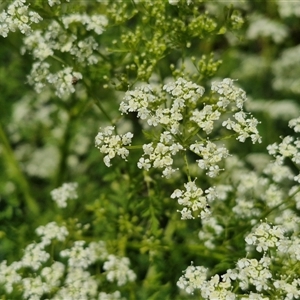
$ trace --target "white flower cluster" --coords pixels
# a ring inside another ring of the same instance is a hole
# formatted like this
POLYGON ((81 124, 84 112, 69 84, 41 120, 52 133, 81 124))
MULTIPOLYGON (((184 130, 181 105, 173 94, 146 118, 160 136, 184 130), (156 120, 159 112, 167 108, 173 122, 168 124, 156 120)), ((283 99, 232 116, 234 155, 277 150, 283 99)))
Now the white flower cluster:
MULTIPOLYGON (((297 272, 291 272, 292 276, 277 276, 272 270, 278 267, 278 263, 283 274, 290 274, 288 270, 292 270, 299 264, 300 258, 300 244, 298 235, 299 229, 299 218, 294 211, 282 206, 282 213, 274 218, 276 225, 272 225, 265 223, 261 223, 249 234, 245 238, 247 245, 246 249, 249 251, 254 249, 259 252, 270 255, 265 260, 275 262, 275 266, 262 266, 256 267, 260 261, 246 259, 240 260, 237 266, 241 268, 236 273, 236 278, 230 277, 239 281, 239 286, 246 291, 254 286, 259 293, 254 293, 242 298, 236 297, 238 299, 274 299, 272 298, 264 297, 261 293, 268 295, 270 290, 274 291, 274 287, 279 300, 280 299, 297 299, 299 296, 299 280, 297 272)), ((245 175, 240 166, 238 176, 239 182, 236 188, 237 195, 236 199, 237 205, 232 209, 240 218, 245 216, 251 217, 252 221, 264 212, 260 207, 261 203, 263 199, 265 207, 273 208, 281 204, 299 207, 299 185, 292 186, 289 191, 282 189, 279 185, 280 179, 275 183, 253 171, 245 175)), ((276 145, 273 155, 280 157, 275 160, 282 162, 282 157, 287 157, 291 158, 291 154, 289 145, 293 148, 295 139, 290 140, 288 138, 283 145, 276 145)), ((296 128, 299 122, 299 118, 291 120, 290 125, 292 128, 296 128)), ((204 232, 198 236, 203 238, 203 240, 207 240, 209 248, 209 239, 205 238, 204 232)), ((277 177, 284 178, 280 170, 276 169, 278 173, 277 177)), ((213 231, 217 225, 212 224, 213 231)), ((265 173, 265 167, 261 171, 265 173)), ((268 167, 272 164, 266 163, 268 167)))
POLYGON ((295 129, 293 130, 297 133, 300 132, 300 117, 296 118, 295 118, 289 121, 289 127, 295 129))
POLYGON ((300 45, 283 50, 280 56, 276 61, 272 63, 272 69, 274 76, 272 83, 274 90, 285 91, 299 95, 300 93, 300 79, 298 75, 300 71, 300 45))
POLYGON ((232 110, 234 111, 239 109, 239 110, 243 109, 244 103, 247 99, 245 91, 244 91, 240 88, 234 86, 234 82, 231 78, 226 78, 222 80, 224 81, 219 82, 219 81, 212 82, 211 86, 211 90, 215 93, 219 94, 218 100, 217 103, 217 107, 222 108, 224 109, 228 107, 232 110))
MULTIPOLYGON (((181 1, 179 0, 168 0, 169 4, 172 5, 179 5, 177 4, 181 1)), ((187 5, 191 5, 189 4, 193 3, 193 0, 186 0, 187 5)))
MULTIPOLYGON (((293 225, 293 227, 290 226, 291 237, 285 236, 286 228, 281 225, 271 225, 267 223, 261 223, 258 227, 253 230, 245 239, 248 249, 254 246, 256 247, 256 251, 260 252, 273 251, 281 257, 285 257, 288 255, 290 259, 283 262, 287 265, 290 264, 294 264, 295 261, 300 261, 300 239, 297 234, 299 224, 293 225)), ((296 215, 294 221, 298 221, 299 219, 296 215)))
POLYGON ((73 247, 69 248, 71 249, 66 249, 60 252, 60 256, 63 257, 67 257, 68 259, 68 267, 71 268, 80 268, 85 269, 96 261, 101 257, 104 258, 107 256, 106 248, 104 242, 100 241, 99 243, 90 243, 87 248, 86 246, 85 248, 86 242, 81 240, 79 241, 75 241, 73 247))
POLYGON ((235 205, 232 210, 238 216, 244 218, 256 218, 261 214, 261 210, 257 206, 255 201, 248 201, 254 197, 259 199, 264 193, 268 186, 268 179, 261 177, 255 172, 242 172, 238 173, 238 177, 234 179, 234 184, 236 184, 236 188, 235 205))
POLYGON ((50 258, 50 254, 48 253, 44 250, 46 244, 42 243, 33 243, 28 245, 24 251, 24 255, 22 258, 21 263, 22 267, 29 267, 36 271, 37 270, 41 267, 43 263, 44 263, 50 258))
POLYGON ((234 86, 232 79, 226 78, 221 82, 213 82, 211 88, 214 93, 219 94, 217 105, 218 109, 230 109, 233 111, 239 110, 233 116, 235 120, 229 118, 221 124, 221 125, 229 130, 235 131, 238 135, 237 140, 243 142, 250 137, 253 143, 261 142, 261 138, 258 132, 257 128, 258 122, 255 118, 248 114, 242 111, 244 103, 247 99, 246 94, 243 90, 239 88, 234 86))
MULTIPOLYGON (((160 125, 163 130, 160 135, 158 144, 152 143, 143 146, 144 153, 142 158, 139 159, 138 167, 148 170, 152 167, 163 169, 163 176, 168 177, 176 170, 172 168, 173 161, 172 157, 180 151, 185 151, 185 147, 181 137, 184 134, 185 139, 193 139, 200 129, 204 131, 207 135, 213 131, 215 122, 219 120, 222 114, 233 111, 237 111, 233 116, 235 120, 229 118, 221 124, 228 129, 235 131, 238 135, 237 139, 243 143, 247 138, 251 138, 253 143, 262 141, 257 130, 258 121, 254 118, 242 111, 246 96, 245 92, 241 89, 234 86, 233 80, 227 78, 220 82, 213 82, 211 88, 213 95, 219 95, 215 100, 216 104, 210 105, 202 104, 202 109, 195 108, 201 103, 204 92, 204 88, 182 78, 178 78, 175 82, 171 82, 163 86, 161 95, 156 93, 149 84, 138 87, 133 91, 127 91, 120 105, 120 111, 123 113, 136 112, 138 118, 147 122, 148 126, 156 127, 160 125)), ((197 161, 200 168, 207 170, 207 175, 211 177, 217 176, 220 170, 218 163, 229 155, 227 150, 223 147, 219 148, 213 143, 208 140, 205 142, 191 144, 189 149, 203 158, 197 161)))
POLYGON ((221 114, 221 112, 217 109, 213 109, 215 108, 211 105, 205 105, 201 111, 197 109, 194 110, 190 119, 191 120, 195 122, 199 127, 200 128, 206 132, 206 134, 210 134, 213 130, 214 126, 214 121, 216 121, 220 118, 221 114))
POLYGON ((69 233, 66 227, 64 226, 58 226, 56 222, 51 222, 44 226, 39 226, 36 230, 36 234, 41 237, 42 241, 41 240, 41 244, 45 245, 45 246, 50 244, 51 240, 55 239, 62 242, 65 241, 65 240, 69 233))
POLYGON ((98 300, 126 300, 126 299, 121 297, 121 293, 118 291, 113 292, 115 293, 109 294, 104 292, 100 292, 99 295, 99 296, 98 300))
POLYGON ((185 190, 176 189, 171 196, 172 199, 178 198, 178 203, 185 207, 180 211, 181 215, 181 219, 185 220, 186 219, 194 219, 193 212, 200 210, 199 218, 205 218, 210 215, 210 212, 208 202, 214 200, 216 195, 215 194, 215 190, 212 188, 210 188, 204 192, 202 189, 197 187, 194 181, 189 182, 184 184, 185 190))
POLYGON ((278 7, 278 11, 282 19, 283 18, 287 18, 295 16, 296 17, 300 17, 300 3, 297 1, 288 1, 284 2, 280 0, 276 0, 276 3, 278 7))
POLYGON ((70 24, 73 23, 79 23, 83 24, 88 31, 94 31, 96 34, 101 35, 104 31, 105 27, 107 26, 108 22, 107 18, 103 15, 94 15, 90 16, 90 15, 83 13, 85 14, 72 14, 63 17, 62 21, 65 27, 65 28, 69 28, 70 24))
POLYGON ((42 239, 41 243, 33 243, 27 246, 20 261, 16 261, 8 266, 6 261, 0 262, 0 284, 8 294, 17 290, 22 292, 22 299, 42 299, 47 295, 52 294, 51 299, 57 300, 62 299, 75 299, 79 300, 86 299, 96 300, 111 299, 122 299, 119 291, 109 294, 102 292, 98 292, 100 281, 88 271, 88 267, 99 261, 104 261, 103 269, 107 272, 103 274, 109 282, 116 281, 117 285, 120 286, 136 279, 136 275, 129 267, 130 263, 128 257, 117 257, 113 255, 108 255, 105 242, 101 241, 88 243, 84 241, 75 241, 71 248, 60 251, 59 255, 63 258, 67 258, 67 267, 62 262, 54 261, 50 256, 48 247, 54 239, 58 247, 57 241, 64 242, 69 233, 65 226, 60 226, 54 222, 52 222, 44 226, 39 227, 35 230, 42 239))
MULTIPOLYGON (((87 31, 92 31, 99 35, 103 33, 108 22, 107 18, 102 15, 73 14, 71 15, 61 16, 61 20, 54 20, 47 26, 47 30, 36 30, 24 38, 24 45, 21 50, 22 53, 29 52, 37 62, 33 64, 32 69, 28 77, 28 81, 38 93, 49 84, 55 89, 56 95, 60 98, 65 98, 76 91, 74 85, 82 78, 82 74, 73 70, 73 68, 67 66, 57 72, 51 72, 49 63, 44 61, 50 57, 59 60, 64 65, 66 64, 58 58, 55 53, 60 52, 65 53, 69 53, 76 62, 84 66, 99 63, 99 57, 96 52, 99 46, 92 34, 83 39, 78 39, 76 32, 79 23, 87 31)), ((49 5, 59 4, 61 1, 49 1, 49 5)), ((0 15, 0 20, 5 18, 5 12, 0 15)), ((2 29, 5 24, 0 26, 0 34, 2 29)))
POLYGON ((67 200, 73 200, 78 198, 77 191, 78 184, 76 183, 65 183, 60 187, 55 189, 50 193, 53 201, 55 201, 58 206, 58 207, 63 208, 67 207, 67 200))
POLYGON ((188 294, 192 294, 196 290, 200 290, 203 299, 226 299, 230 300, 239 299, 244 299, 260 300, 264 299, 269 300, 273 298, 264 297, 263 292, 268 292, 272 284, 275 287, 277 294, 281 296, 281 299, 287 299, 291 300, 297 298, 300 294, 299 285, 300 287, 300 279, 295 279, 289 280, 286 278, 272 281, 273 274, 270 272, 271 258, 263 256, 260 260, 254 259, 243 258, 238 261, 235 269, 229 269, 223 276, 216 275, 212 276, 210 280, 206 280, 208 270, 201 266, 190 266, 184 271, 185 275, 181 276, 177 283, 178 287, 185 290, 188 294), (240 288, 245 291, 250 287, 250 285, 255 287, 256 292, 252 292, 243 294, 236 295, 232 290, 235 280, 239 283, 240 288))
POLYGON ((103 268, 106 272, 106 276, 107 280, 111 282, 116 281, 118 286, 121 286, 128 282, 135 281, 136 277, 136 274, 131 270, 129 268, 130 260, 126 257, 118 257, 114 255, 108 255, 108 260, 104 263, 103 268))
POLYGON ((284 276, 282 279, 274 281, 273 285, 277 290, 277 294, 279 295, 283 295, 286 297, 283 299, 290 300, 299 299, 300 297, 300 279, 298 278, 293 279, 292 283, 291 281, 290 283, 287 276, 284 276))
POLYGON ((248 289, 250 284, 255 286, 256 289, 259 293, 263 290, 269 290, 270 280, 272 278, 272 274, 269 269, 272 260, 268 257, 264 256, 260 260, 254 259, 243 258, 238 261, 236 269, 236 274, 231 275, 231 279, 238 279, 240 288, 244 290, 248 289))
POLYGON ((201 290, 201 296, 205 299, 224 299, 231 300, 236 299, 236 295, 228 289, 231 287, 230 282, 230 278, 227 274, 223 275, 221 280, 220 275, 214 275, 209 281, 207 278, 208 269, 201 266, 194 266, 192 264, 184 271, 184 275, 180 277, 177 283, 178 287, 185 290, 189 294, 193 294, 195 290, 201 290))
POLYGON ((0 264, 0 283, 3 288, 7 293, 11 293, 13 290, 13 286, 21 281, 22 277, 18 274, 18 270, 22 268, 22 264, 18 261, 14 261, 11 265, 7 265, 7 261, 3 260, 0 264))
POLYGON ((14 32, 18 29, 22 34, 28 35, 32 33, 32 29, 31 27, 32 23, 39 23, 43 18, 36 12, 29 10, 29 6, 24 4, 26 4, 26 0, 14 0, 8 7, 6 11, 4 9, 0 14, 0 35, 7 38, 9 31, 14 32))
MULTIPOLYGON (((289 158, 296 166, 300 166, 300 138, 291 136, 285 136, 279 144, 275 143, 267 147, 269 154, 276 158, 273 164, 274 168, 288 168, 283 165, 285 158, 289 158)), ((289 122, 289 126, 294 129, 296 133, 300 131, 300 116, 299 118, 293 119, 289 122)), ((300 173, 293 177, 294 181, 300 183, 300 173)), ((288 172, 286 177, 292 177, 292 173, 289 169, 285 171, 288 172)))
POLYGON ((257 127, 258 123, 257 119, 256 119, 252 117, 248 118, 248 114, 242 111, 235 113, 234 116, 233 116, 235 120, 233 120, 229 118, 221 124, 223 126, 229 130, 231 130, 235 131, 238 135, 237 140, 241 142, 243 142, 248 138, 250 137, 253 143, 253 144, 257 142, 261 143, 261 138, 258 132, 257 127))
MULTIPOLYGON (((212 250, 215 249, 216 246, 214 242, 217 237, 221 236, 221 235, 224 231, 224 227, 220 225, 217 220, 212 214, 209 218, 205 218, 201 220, 202 226, 202 227, 198 234, 199 239, 204 242, 205 247, 212 250)), ((219 198, 219 193, 218 196, 219 198)))
POLYGON ((117 155, 121 157, 126 160, 129 153, 128 149, 123 146, 130 146, 133 135, 131 132, 121 135, 117 135, 113 134, 115 127, 113 126, 106 126, 103 130, 99 132, 95 138, 95 145, 100 151, 102 153, 106 154, 103 160, 106 166, 109 167, 111 166, 111 159, 117 155))
POLYGON ((87 31, 93 31, 98 34, 102 34, 108 22, 105 16, 99 15, 88 16, 87 14, 75 14, 61 17, 61 23, 55 20, 50 23, 46 32, 39 30, 34 31, 30 36, 24 38, 24 46, 21 51, 24 52, 29 51, 36 60, 43 61, 48 57, 53 56, 55 51, 66 52, 70 53, 77 62, 90 64, 94 64, 98 62, 98 58, 95 54, 94 51, 100 47, 93 36, 89 36, 82 40, 78 40, 77 34, 68 31, 72 25, 74 26, 78 23, 83 25, 87 31))
MULTIPOLYGON (((53 7, 52 6, 61 4, 61 1, 59 0, 48 0, 48 1, 49 6, 53 7)), ((65 0, 66 2, 70 2, 70 0, 65 0)))
MULTIPOLYGON (((165 84, 160 91, 155 90, 149 85, 142 85, 131 91, 127 91, 119 108, 122 114, 134 112, 147 128, 152 127, 157 127, 160 135, 154 134, 156 141, 143 145, 143 154, 138 163, 138 168, 148 171, 152 168, 162 169, 162 176, 168 178, 176 171, 174 156, 181 152, 185 152, 187 148, 200 157, 197 161, 199 167, 205 170, 208 177, 216 177, 222 169, 219 165, 221 161, 229 156, 228 150, 210 141, 208 136, 204 139, 201 135, 210 135, 216 126, 220 124, 224 127, 235 132, 239 141, 243 142, 250 137, 253 143, 262 141, 257 129, 258 121, 250 115, 243 111, 244 104, 247 99, 246 94, 243 90, 235 86, 232 79, 227 78, 220 82, 212 82, 211 87, 210 104, 205 104, 203 96, 205 91, 203 87, 179 77, 176 81, 165 84), (201 142, 195 141, 195 138, 201 136, 201 142), (234 116, 225 120, 227 114, 234 116), (221 118, 225 121, 220 122, 221 118)), ((178 198, 179 204, 185 206, 181 211, 181 219, 187 219, 194 218, 192 212, 200 210, 198 217, 205 218, 209 213, 207 198, 215 199, 216 194, 213 188, 206 191, 207 195, 203 197, 203 191, 196 186, 195 182, 187 182, 185 186, 185 191, 178 189, 172 194, 171 198, 178 198)), ((111 150, 112 146, 107 147, 106 144, 113 143, 118 144, 120 140, 108 139, 112 134, 113 126, 108 134, 99 133, 100 140, 98 148, 105 146, 100 152, 107 153, 112 152, 110 157, 106 155, 106 164, 110 166, 110 158, 115 156, 115 150, 111 150), (106 137, 107 141, 103 142, 106 137)))
POLYGON ((169 83, 163 86, 163 89, 171 99, 170 108, 164 107, 170 102, 167 96, 162 95, 158 96, 154 94, 152 87, 148 85, 142 86, 137 88, 133 91, 128 91, 120 105, 120 110, 122 113, 137 112, 137 116, 142 120, 147 120, 148 125, 154 127, 161 125, 164 129, 172 134, 182 134, 182 130, 180 128, 181 123, 184 118, 186 108, 194 108, 198 101, 204 95, 204 88, 194 83, 189 82, 182 78, 180 78, 173 82, 169 83))
POLYGON ((82 79, 82 74, 78 72, 74 72, 72 67, 68 67, 64 68, 56 73, 50 73, 49 69, 50 67, 49 63, 43 62, 35 62, 32 66, 31 72, 27 77, 29 84, 33 86, 36 92, 39 93, 49 84, 53 85, 55 88, 55 93, 58 97, 62 98, 66 98, 70 94, 75 92, 74 84, 72 84, 74 78, 78 80, 82 79))
POLYGON ((274 156, 279 164, 282 164, 282 160, 285 158, 289 157, 296 164, 300 164, 300 151, 299 153, 300 145, 300 140, 292 136, 285 136, 280 144, 275 143, 271 145, 268 146, 267 149, 269 152, 269 154, 274 156))
POLYGON ((160 141, 155 145, 152 143, 143 145, 143 149, 144 153, 137 164, 138 168, 148 171, 151 167, 156 168, 163 169, 162 174, 163 177, 170 178, 172 174, 177 170, 172 168, 173 160, 172 156, 176 155, 179 151, 183 150, 183 146, 179 143, 175 141, 171 133, 167 131, 160 134, 160 141))
POLYGON ((215 177, 219 174, 220 170, 219 166, 217 165, 223 158, 227 158, 229 155, 228 150, 224 147, 217 147, 217 145, 213 143, 208 140, 206 143, 201 143, 197 142, 194 144, 190 145, 190 150, 198 155, 203 158, 202 159, 196 160, 200 168, 203 169, 208 170, 206 174, 210 177, 215 177))
POLYGON ((254 17, 250 18, 250 25, 247 31, 246 35, 249 40, 256 40, 260 37, 265 38, 270 38, 277 44, 279 44, 283 42, 288 36, 288 27, 283 24, 264 17, 263 16, 255 15, 254 17))
MULTIPOLYGON (((269 300, 274 299, 269 295, 276 295, 278 299, 284 299, 291 300, 300 298, 300 281, 298 272, 294 271, 299 267, 300 257, 300 251, 299 224, 290 226, 288 233, 285 225, 274 225, 262 222, 251 231, 245 238, 247 254, 247 258, 240 258, 233 269, 228 269, 224 275, 214 275, 208 281, 206 278, 208 270, 201 266, 189 266, 177 282, 178 287, 185 290, 188 294, 193 294, 195 290, 199 290, 203 299, 253 299, 257 300, 264 299, 269 300), (253 252, 256 257, 258 253, 262 253, 261 259, 248 258, 253 252), (278 268, 282 269, 282 273, 278 272, 278 268), (236 294, 238 286, 241 290, 236 294)), ((210 219, 202 221, 212 224, 212 228, 216 227, 214 222, 211 223, 210 219)), ((296 218, 288 222, 297 222, 299 218, 296 218)), ((222 227, 219 231, 222 232, 222 227)))
POLYGON ((256 246, 256 250, 259 252, 266 252, 269 248, 273 248, 278 247, 281 242, 285 239, 284 236, 284 232, 282 228, 278 226, 272 226, 267 223, 263 222, 245 238, 246 244, 256 246))
POLYGON ((199 288, 206 280, 208 271, 208 269, 201 266, 193 266, 193 262, 190 267, 189 265, 185 271, 184 270, 184 275, 180 277, 180 278, 177 283, 178 287, 185 290, 188 294, 193 294, 194 290, 199 288))
POLYGON ((39 243, 33 243, 28 245, 24 251, 24 255, 21 260, 8 266, 6 261, 3 261, 0 265, 0 284, 2 284, 7 293, 11 293, 13 290, 13 285, 17 284, 21 284, 23 292, 24 299, 38 299, 45 293, 47 293, 58 284, 60 280, 58 278, 62 277, 64 273, 64 268, 63 264, 55 262, 52 266, 41 269, 44 263, 49 262, 50 254, 44 249, 51 244, 51 240, 56 239, 63 242, 68 234, 67 230, 64 226, 60 227, 54 221, 44 226, 42 226, 36 229, 36 232, 42 237, 42 241, 39 243), (41 271, 41 276, 25 278, 23 278, 19 273, 25 268, 31 269, 36 272, 40 269, 41 271), (50 272, 52 276, 47 276, 50 272))

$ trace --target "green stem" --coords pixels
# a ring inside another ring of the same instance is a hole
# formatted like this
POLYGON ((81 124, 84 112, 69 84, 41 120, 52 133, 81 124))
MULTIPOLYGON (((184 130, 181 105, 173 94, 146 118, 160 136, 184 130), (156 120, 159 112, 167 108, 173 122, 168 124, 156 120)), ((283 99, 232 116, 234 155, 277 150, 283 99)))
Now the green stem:
POLYGON ((95 104, 100 110, 110 123, 113 124, 113 122, 111 118, 106 111, 102 105, 100 99, 99 100, 96 96, 92 97, 94 98, 94 102, 95 104))
POLYGON ((69 117, 64 134, 62 144, 60 148, 60 153, 61 155, 56 177, 55 181, 55 185, 56 187, 60 186, 65 179, 66 179, 65 176, 67 168, 67 161, 72 134, 71 135, 72 128, 73 118, 71 114, 69 114, 69 117))
POLYGON ((0 140, 3 144, 2 153, 5 162, 7 166, 7 171, 12 178, 17 184, 24 197, 26 205, 30 211, 34 216, 38 216, 40 210, 38 205, 34 198, 31 195, 30 189, 27 181, 15 157, 13 150, 5 133, 2 127, 2 124, 0 124, 0 140))
POLYGON ((191 179, 189 168, 189 166, 186 153, 184 155, 184 160, 186 167, 186 171, 188 179, 189 182, 193 181, 191 179))
POLYGON ((113 124, 113 120, 112 119, 109 115, 104 108, 101 103, 101 100, 90 90, 92 90, 90 84, 87 82, 83 80, 82 82, 83 84, 86 88, 90 97, 91 97, 94 103, 99 109, 111 124, 113 124))

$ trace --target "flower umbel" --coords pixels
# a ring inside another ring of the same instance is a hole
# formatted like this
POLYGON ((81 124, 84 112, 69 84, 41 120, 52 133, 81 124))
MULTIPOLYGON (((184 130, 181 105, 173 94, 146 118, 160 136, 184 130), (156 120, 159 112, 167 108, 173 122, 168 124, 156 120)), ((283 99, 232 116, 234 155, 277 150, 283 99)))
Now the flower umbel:
POLYGON ((52 191, 51 192, 51 196, 58 206, 58 207, 63 208, 67 207, 67 200, 71 200, 79 198, 78 197, 77 192, 77 188, 78 184, 76 183, 65 183, 59 188, 55 189, 52 191))
POLYGON ((125 134, 121 135, 113 134, 115 127, 113 126, 107 126, 101 131, 97 135, 95 139, 95 145, 100 151, 102 153, 106 154, 103 160, 106 166, 109 167, 111 166, 111 159, 117 155, 126 160, 129 153, 128 149, 123 146, 130 146, 133 135, 130 131, 125 134))
POLYGON ((171 199, 178 198, 178 203, 185 207, 181 211, 181 219, 194 219, 193 212, 200 211, 198 217, 204 218, 210 215, 209 207, 208 203, 208 199, 212 200, 214 199, 212 187, 204 192, 208 195, 205 195, 202 189, 197 187, 194 181, 192 181, 184 184, 185 190, 176 189, 171 195, 171 199))
POLYGON ((133 281, 136 279, 136 275, 129 267, 130 262, 128 258, 126 257, 118 257, 114 255, 109 255, 108 257, 108 261, 105 262, 103 267, 107 274, 106 276, 108 281, 117 281, 117 285, 120 286, 124 285, 126 282, 133 281))

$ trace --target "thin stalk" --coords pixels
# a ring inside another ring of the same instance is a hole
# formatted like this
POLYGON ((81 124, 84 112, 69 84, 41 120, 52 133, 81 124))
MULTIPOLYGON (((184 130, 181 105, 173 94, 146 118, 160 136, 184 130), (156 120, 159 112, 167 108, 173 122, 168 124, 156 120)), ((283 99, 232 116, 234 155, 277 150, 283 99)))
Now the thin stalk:
POLYGON ((73 123, 73 118, 71 114, 69 114, 69 117, 64 134, 62 143, 60 149, 60 153, 61 155, 59 164, 55 181, 55 185, 56 187, 60 186, 65 179, 66 179, 65 176, 67 168, 67 160, 69 153, 69 149, 72 136, 71 132, 73 123))
POLYGON ((7 167, 7 171, 11 177, 17 184, 24 197, 26 205, 31 213, 35 216, 39 215, 40 209, 36 201, 32 196, 30 190, 29 185, 26 178, 23 173, 15 157, 13 150, 5 133, 2 127, 2 124, 0 124, 0 140, 3 146, 2 150, 2 154, 7 167))

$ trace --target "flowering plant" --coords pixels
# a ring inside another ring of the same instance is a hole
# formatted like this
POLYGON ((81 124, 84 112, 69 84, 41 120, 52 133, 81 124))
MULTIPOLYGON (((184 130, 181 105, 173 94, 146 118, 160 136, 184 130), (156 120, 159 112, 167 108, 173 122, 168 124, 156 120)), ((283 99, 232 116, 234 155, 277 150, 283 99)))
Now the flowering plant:
POLYGON ((299 237, 300 181, 300 126, 299 105, 292 99, 297 99, 299 74, 297 67, 291 68, 297 59, 298 5, 273 1, 266 10, 260 3, 253 7, 250 1, 218 3, 192 0, 123 1, 15 0, 0 4, 0 55, 5 63, 0 68, 1 105, 0 147, 2 171, 0 185, 0 299, 254 299, 300 299, 300 241, 299 237), (282 43, 288 39, 290 48, 286 49, 282 43), (257 39, 260 50, 252 48, 257 39))

